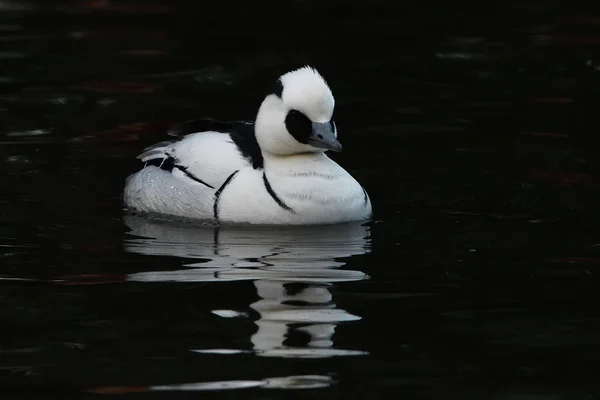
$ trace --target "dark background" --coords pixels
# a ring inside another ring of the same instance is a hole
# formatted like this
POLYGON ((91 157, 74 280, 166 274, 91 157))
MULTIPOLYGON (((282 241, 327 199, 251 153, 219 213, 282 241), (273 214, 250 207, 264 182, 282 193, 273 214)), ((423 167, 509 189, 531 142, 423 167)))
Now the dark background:
MULTIPOLYGON (((349 397, 543 399, 598 398, 600 313, 598 309, 599 236, 598 67, 600 63, 600 13, 582 3, 563 1, 444 2, 438 1, 301 1, 248 3, 228 2, 106 0, 41 2, 0 1, 0 239, 0 397, 19 396, 32 391, 41 396, 78 394, 91 388, 116 387, 115 392, 146 390, 148 386, 310 374, 331 375, 337 382, 324 390, 218 392, 213 395, 273 398, 296 396, 349 397), (341 259, 348 269, 364 271, 371 279, 332 285, 335 303, 363 319, 337 327, 334 346, 368 351, 367 356, 306 359, 191 355, 190 348, 246 348, 256 327, 246 319, 222 322, 209 312, 216 309, 246 309, 258 297, 250 281, 207 283, 125 283, 127 273, 183 269, 181 255, 146 256, 125 250, 129 238, 120 195, 125 177, 140 167, 134 159, 143 147, 162 139, 169 125, 192 118, 252 119, 270 85, 280 74, 308 63, 325 75, 336 97, 336 117, 344 152, 333 156, 367 188, 375 210, 366 254, 341 259)), ((166 396, 198 396, 179 392, 166 396)))

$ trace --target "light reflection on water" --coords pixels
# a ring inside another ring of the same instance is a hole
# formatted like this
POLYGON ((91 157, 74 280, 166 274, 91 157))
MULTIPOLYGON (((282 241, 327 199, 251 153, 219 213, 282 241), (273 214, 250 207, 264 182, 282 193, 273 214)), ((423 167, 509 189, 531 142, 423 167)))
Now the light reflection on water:
MULTIPOLYGON (((184 263, 185 269, 173 271, 146 271, 128 275, 128 280, 138 282, 219 282, 224 285, 228 281, 251 280, 260 299, 248 306, 259 316, 253 321, 258 329, 250 339, 255 354, 263 357, 314 358, 363 355, 368 353, 359 350, 335 348, 333 337, 337 324, 358 320, 362 318, 336 306, 330 288, 332 283, 368 279, 363 271, 343 269, 345 262, 336 259, 369 253, 370 249, 369 227, 358 223, 330 226, 286 228, 245 228, 195 226, 157 221, 138 216, 126 216, 124 220, 134 237, 126 239, 124 245, 126 251, 139 254, 170 256, 186 259, 201 259, 202 261, 184 263)), ((219 309, 212 312, 224 318, 247 317, 249 312, 219 309)), ((245 352, 238 349, 191 349, 196 353, 233 354, 245 352)))
POLYGON ((174 392, 217 391, 243 389, 318 389, 330 386, 334 381, 330 376, 318 375, 299 375, 295 376, 273 377, 260 380, 235 380, 191 383, 167 385, 122 387, 99 387, 86 390, 88 392, 99 394, 116 394, 150 392, 174 392))

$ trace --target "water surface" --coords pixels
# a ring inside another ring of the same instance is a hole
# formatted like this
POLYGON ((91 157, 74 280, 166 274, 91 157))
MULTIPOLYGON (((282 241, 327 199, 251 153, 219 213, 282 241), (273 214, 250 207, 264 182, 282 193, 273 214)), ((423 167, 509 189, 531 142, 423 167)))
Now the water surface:
POLYGON ((8 398, 36 392, 37 397, 127 395, 133 397, 241 396, 247 398, 319 397, 553 399, 598 397, 597 371, 600 366, 600 316, 597 299, 600 256, 598 156, 596 152, 599 14, 566 2, 508 1, 490 5, 484 3, 293 1, 285 7, 267 1, 242 10, 225 1, 210 6, 189 1, 37 1, 0 1, 0 158, 3 164, 0 198, 0 396, 8 398), (345 152, 332 155, 368 189, 376 211, 372 222, 329 227, 286 229, 213 228, 133 216, 123 211, 121 193, 125 177, 140 167, 134 158, 144 146, 164 139, 165 128, 189 118, 251 119, 274 78, 308 62, 326 76, 336 96, 336 120, 345 152))

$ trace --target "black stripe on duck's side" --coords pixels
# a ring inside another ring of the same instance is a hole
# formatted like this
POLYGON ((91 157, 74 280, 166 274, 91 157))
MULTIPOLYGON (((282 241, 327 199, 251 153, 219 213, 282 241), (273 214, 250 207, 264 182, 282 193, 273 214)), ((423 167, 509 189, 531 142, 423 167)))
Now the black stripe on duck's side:
POLYGON ((198 178, 194 175, 188 171, 187 167, 186 167, 179 165, 175 165, 174 169, 175 168, 176 168, 182 172, 189 178, 212 189, 214 189, 215 188, 211 185, 198 178))
POLYGON ((287 211, 292 213, 295 214, 295 211, 286 204, 280 199, 272 188, 267 178, 265 173, 263 171, 263 181, 266 189, 269 194, 273 199, 279 206, 287 211))
POLYGON ((168 135, 180 138, 190 134, 209 131, 218 132, 229 135, 232 141, 236 146, 241 156, 248 160, 255 169, 262 169, 264 165, 263 157, 255 135, 254 124, 250 122, 240 121, 222 121, 211 119, 199 119, 187 121, 175 126, 168 131, 168 135))
POLYGON ((176 164, 175 158, 171 156, 167 156, 163 158, 156 158, 149 160, 145 163, 145 167, 150 165, 158 167, 161 169, 172 173, 173 169, 177 169, 184 173, 187 177, 193 180, 198 183, 202 184, 210 188, 214 189, 213 186, 205 182, 188 171, 187 167, 180 165, 176 164))
POLYGON ((236 171, 229 175, 228 177, 215 193, 215 198, 213 206, 213 213, 214 219, 215 221, 219 221, 219 213, 218 204, 222 193, 225 188, 232 180, 239 171, 240 170, 236 170, 236 171))

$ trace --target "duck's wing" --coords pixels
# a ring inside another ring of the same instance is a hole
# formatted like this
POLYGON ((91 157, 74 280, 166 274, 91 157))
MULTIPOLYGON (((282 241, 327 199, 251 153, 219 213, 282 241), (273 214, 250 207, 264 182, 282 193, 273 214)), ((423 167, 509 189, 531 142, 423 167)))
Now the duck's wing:
POLYGON ((253 123, 240 121, 226 122, 208 119, 186 121, 170 129, 168 134, 177 138, 176 140, 163 142, 147 147, 138 157, 146 166, 153 165, 170 172, 179 179, 188 180, 216 189, 220 187, 232 173, 244 168, 263 168, 263 158, 254 133, 254 127, 253 123))

